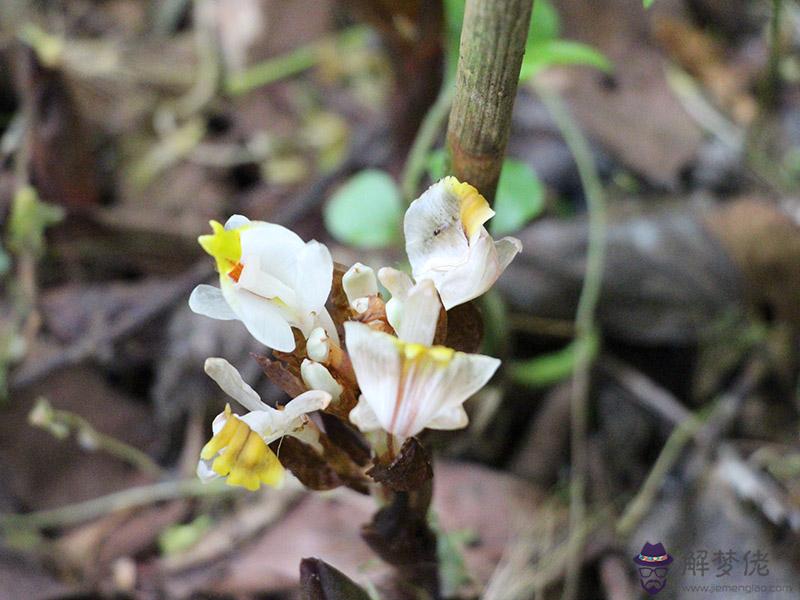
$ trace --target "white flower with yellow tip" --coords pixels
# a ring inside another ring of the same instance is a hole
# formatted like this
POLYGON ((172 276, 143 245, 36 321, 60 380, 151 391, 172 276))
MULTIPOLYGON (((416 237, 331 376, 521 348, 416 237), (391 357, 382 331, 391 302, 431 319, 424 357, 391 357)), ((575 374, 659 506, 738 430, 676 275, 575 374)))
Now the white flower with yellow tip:
POLYGON ((333 262, 327 247, 315 241, 305 242, 293 232, 279 225, 258 221, 252 221, 240 215, 233 215, 224 226, 215 221, 211 222, 213 234, 200 236, 198 240, 203 249, 215 259, 220 278, 220 289, 206 284, 197 286, 190 296, 189 305, 194 312, 222 320, 239 319, 258 341, 275 350, 290 352, 296 347, 291 327, 298 327, 306 337, 317 325, 322 327, 336 340, 336 329, 325 307, 332 285, 333 262))
POLYGON ((306 392, 293 399, 280 411, 264 403, 256 392, 244 381, 239 373, 232 365, 222 358, 208 358, 205 363, 205 371, 220 387, 228 395, 250 411, 242 416, 232 414, 229 404, 214 420, 212 426, 213 436, 202 450, 197 469, 198 475, 204 482, 224 476, 228 484, 254 490, 264 484, 275 487, 283 483, 284 469, 278 458, 268 445, 284 436, 293 436, 321 452, 322 448, 319 442, 319 430, 309 420, 308 413, 324 409, 332 398, 327 392, 316 390, 306 392))
POLYGON ((404 219, 406 249, 415 281, 430 279, 434 282, 446 310, 480 296, 492 286, 521 248, 521 241, 512 237, 505 237, 497 241, 492 238, 483 225, 495 214, 485 199, 474 187, 451 176, 443 179, 433 185, 409 206, 404 219))
MULTIPOLYGON (((362 395, 357 406, 350 412, 350 419, 361 431, 368 432, 382 429, 400 438, 412 437, 426 428, 446 430, 464 428, 469 420, 462 404, 488 382, 500 364, 500 360, 487 356, 462 353, 442 346, 431 346, 412 341, 406 341, 356 322, 346 322, 344 326, 348 350, 362 395)), ((428 337, 429 325, 415 329, 414 324, 408 324, 405 331, 409 337, 428 337)))

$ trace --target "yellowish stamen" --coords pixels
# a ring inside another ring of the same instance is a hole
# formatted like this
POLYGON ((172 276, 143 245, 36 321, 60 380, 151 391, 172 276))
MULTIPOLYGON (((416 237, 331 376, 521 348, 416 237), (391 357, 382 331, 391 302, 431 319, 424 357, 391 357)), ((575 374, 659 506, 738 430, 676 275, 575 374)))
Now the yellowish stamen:
POLYGON ((279 485, 283 479, 284 469, 274 453, 257 433, 251 430, 246 423, 231 413, 230 407, 226 405, 225 414, 227 419, 223 427, 204 447, 201 454, 203 460, 214 459, 211 468, 217 474, 225 478, 229 485, 240 486, 252 491, 258 489, 262 483, 273 487, 279 485))
POLYGON ((468 239, 472 239, 473 235, 477 234, 481 226, 494 216, 495 212, 491 208, 489 204, 486 200, 478 191, 475 187, 465 182, 460 182, 454 177, 450 176, 445 179, 445 184, 449 192, 455 195, 459 199, 460 213, 460 217, 464 231, 468 239))
POLYGON ((213 233, 205 235, 199 236, 198 241, 202 248, 215 259, 218 271, 221 273, 226 273, 232 269, 238 264, 242 254, 240 234, 240 229, 226 230, 223 225, 216 221, 210 221, 210 223, 213 233))
POLYGON ((398 346, 404 357, 408 361, 413 361, 417 360, 424 361, 431 361, 437 363, 443 367, 450 362, 455 354, 455 350, 444 346, 434 346, 430 347, 415 343, 410 343, 394 338, 393 341, 398 346))

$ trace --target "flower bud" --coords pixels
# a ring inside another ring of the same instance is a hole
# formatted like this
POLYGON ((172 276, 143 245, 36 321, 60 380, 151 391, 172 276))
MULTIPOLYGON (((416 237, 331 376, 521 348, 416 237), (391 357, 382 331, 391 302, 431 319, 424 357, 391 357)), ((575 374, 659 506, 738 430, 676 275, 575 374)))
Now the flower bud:
POLYGON ((378 292, 377 280, 373 269, 360 263, 356 263, 343 275, 342 284, 349 303, 353 306, 357 299, 369 296, 376 295, 378 292))
POLYGON ((361 297, 355 299, 351 304, 356 313, 361 314, 365 313, 369 307, 369 297, 361 297))
POLYGON ((334 401, 338 399, 343 392, 343 388, 333 377, 328 369, 322 364, 306 359, 304 359, 301 365, 301 376, 303 381, 310 390, 321 390, 329 393, 334 401))
POLYGON ((330 340, 324 328, 318 327, 312 331, 308 338, 306 348, 309 358, 316 362, 323 363, 327 362, 330 354, 330 340))

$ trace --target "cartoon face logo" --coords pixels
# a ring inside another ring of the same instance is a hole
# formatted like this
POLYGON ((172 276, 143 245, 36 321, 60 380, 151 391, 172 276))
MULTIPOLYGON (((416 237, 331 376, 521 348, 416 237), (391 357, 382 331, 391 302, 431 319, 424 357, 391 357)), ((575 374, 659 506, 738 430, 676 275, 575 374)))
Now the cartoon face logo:
POLYGON ((638 565, 641 586, 651 596, 657 594, 665 587, 669 564, 673 562, 673 558, 668 554, 662 543, 658 543, 654 545, 646 542, 638 555, 633 558, 634 562, 638 565))

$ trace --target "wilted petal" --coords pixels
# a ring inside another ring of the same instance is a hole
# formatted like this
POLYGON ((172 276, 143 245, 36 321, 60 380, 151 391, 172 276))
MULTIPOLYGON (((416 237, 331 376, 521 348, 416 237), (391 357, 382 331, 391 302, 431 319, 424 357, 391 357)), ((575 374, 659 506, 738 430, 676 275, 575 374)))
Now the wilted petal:
POLYGON ((250 411, 259 411, 271 408, 261 400, 259 395, 245 382, 236 368, 223 358, 212 357, 205 360, 204 369, 207 375, 212 378, 225 393, 250 411))
POLYGON ((205 284, 200 284, 194 288, 189 299, 189 307, 195 313, 219 320, 232 320, 238 318, 225 299, 221 290, 213 286, 205 284))

